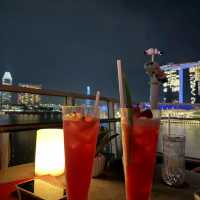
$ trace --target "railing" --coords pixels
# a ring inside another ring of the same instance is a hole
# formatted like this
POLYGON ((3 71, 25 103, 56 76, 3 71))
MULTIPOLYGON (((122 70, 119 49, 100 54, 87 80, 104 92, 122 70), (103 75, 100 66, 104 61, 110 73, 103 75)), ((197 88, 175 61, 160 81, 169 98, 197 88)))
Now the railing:
MULTIPOLYGON (((12 159, 12 155, 9 155, 10 151, 15 148, 9 147, 11 146, 10 141, 11 135, 16 133, 13 132, 18 132, 36 130, 42 128, 62 128, 62 123, 61 116, 57 120, 53 120, 44 122, 21 121, 17 123, 6 123, 8 124, 0 123, 0 144, 3 140, 4 145, 0 146, 1 150, 3 149, 4 156, 0 155, 1 159, 0 161, 1 166, 0 168, 6 168, 9 164, 9 160, 12 159)), ((60 97, 64 98, 63 105, 75 105, 77 100, 95 100, 95 96, 86 95, 78 93, 70 92, 57 91, 53 90, 39 89, 35 89, 16 86, 0 85, 0 92, 23 93, 27 93, 40 95, 45 96, 60 97)), ((116 123, 119 122, 119 118, 115 118, 115 105, 118 104, 118 100, 114 98, 110 98, 101 96, 100 101, 107 106, 107 117, 103 119, 100 119, 101 124, 107 124, 107 127, 114 132, 116 132, 116 123)), ((108 148, 108 152, 118 154, 116 145, 118 142, 114 140, 112 144, 108 148)), ((41 115, 44 113, 40 113, 41 115)))
MULTIPOLYGON (((28 131, 35 130, 42 128, 53 128, 62 127, 62 121, 60 116, 57 121, 41 122, 31 122, 27 121, 22 123, 18 123, 0 124, 0 150, 4 149, 5 151, 2 152, 3 158, 0 154, 0 168, 4 168, 8 166, 9 159, 12 159, 12 155, 8 156, 11 150, 7 147, 10 146, 9 139, 10 135, 15 134, 14 132, 28 131), (8 133, 6 137, 4 133, 8 133), (2 144, 3 141, 3 146, 2 144)), ((94 100, 96 96, 89 96, 78 93, 68 92, 57 91, 53 90, 39 89, 23 88, 25 87, 14 86, 0 85, 0 92, 25 93, 36 94, 45 96, 49 96, 62 97, 64 98, 63 104, 71 105, 75 105, 77 102, 77 100, 94 100)), ((119 103, 117 99, 105 97, 101 97, 101 101, 107 106, 107 117, 100 120, 101 124, 106 124, 108 128, 114 132, 119 132, 119 126, 116 126, 117 123, 119 123, 120 119, 116 117, 116 112, 119 110, 115 108, 119 103)), ((120 137, 113 141, 111 145, 107 148, 108 152, 112 153, 117 157, 121 157, 120 141, 120 137)), ((193 164, 195 162, 199 163, 199 159, 192 159, 193 164)))
MULTIPOLYGON (((89 99, 94 100, 95 98, 95 96, 90 95, 86 95, 78 93, 70 92, 66 92, 53 90, 41 89, 37 89, 22 87, 18 86, 2 85, 0 83, 0 91, 8 92, 21 93, 26 93, 42 95, 49 96, 65 97, 67 103, 67 98, 78 99, 89 99)), ((118 103, 118 100, 114 98, 112 98, 101 96, 101 100, 109 102, 118 103)))

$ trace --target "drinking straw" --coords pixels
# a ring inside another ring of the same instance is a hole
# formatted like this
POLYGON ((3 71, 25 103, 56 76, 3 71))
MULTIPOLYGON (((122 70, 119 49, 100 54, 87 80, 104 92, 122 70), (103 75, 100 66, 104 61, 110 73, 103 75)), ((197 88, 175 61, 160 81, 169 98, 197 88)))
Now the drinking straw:
POLYGON ((97 91, 96 93, 96 97, 94 106, 95 116, 99 115, 98 109, 100 98, 100 91, 97 91))
POLYGON ((129 124, 132 124, 132 117, 133 113, 132 104, 132 100, 130 90, 128 86, 128 84, 127 80, 125 76, 125 74, 122 68, 122 64, 120 59, 117 60, 118 77, 119 87, 120 103, 120 108, 129 108, 128 111, 128 120, 129 124))
POLYGON ((168 118, 168 131, 169 137, 171 134, 171 124, 170 119, 171 115, 169 113, 168 118))
POLYGON ((125 88, 123 79, 122 64, 120 59, 117 59, 117 64, 118 76, 119 88, 120 102, 120 106, 121 108, 125 108, 126 107, 125 104, 125 93, 124 95, 125 91, 125 88))
POLYGON ((96 109, 99 105, 100 97, 100 91, 97 91, 96 94, 95 105, 96 109))
POLYGON ((151 61, 154 62, 154 59, 155 55, 153 53, 151 56, 151 61))
POLYGON ((185 122, 186 124, 185 119, 186 121, 186 114, 184 114, 183 117, 183 122, 184 126, 183 124, 184 131, 183 129, 184 133, 185 136, 186 131, 185 122))
MULTIPOLYGON (((122 63, 120 59, 118 59, 117 62, 118 77, 119 87, 120 102, 121 114, 121 125, 125 123, 126 124, 131 127, 132 127, 132 122, 133 124, 132 117, 131 98, 128 88, 128 85, 125 76, 125 74, 122 69, 122 63), (127 108, 127 113, 123 111, 123 108, 127 108)), ((130 155, 132 143, 131 145, 131 130, 133 129, 129 129, 125 130, 124 126, 122 126, 122 133, 123 153, 124 160, 126 160, 123 165, 127 165, 131 163, 131 155, 130 155)))

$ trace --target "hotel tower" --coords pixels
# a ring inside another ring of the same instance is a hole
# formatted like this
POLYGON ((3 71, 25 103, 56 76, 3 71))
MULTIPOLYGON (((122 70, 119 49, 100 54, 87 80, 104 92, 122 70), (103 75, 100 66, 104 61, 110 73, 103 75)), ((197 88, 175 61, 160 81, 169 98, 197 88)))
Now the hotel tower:
POLYGON ((163 84, 162 93, 162 98, 163 102, 168 103, 192 103, 192 104, 196 103, 200 103, 200 61, 196 62, 195 62, 176 64, 169 64, 161 66, 161 69, 164 70, 167 76, 168 82, 167 82, 163 84))

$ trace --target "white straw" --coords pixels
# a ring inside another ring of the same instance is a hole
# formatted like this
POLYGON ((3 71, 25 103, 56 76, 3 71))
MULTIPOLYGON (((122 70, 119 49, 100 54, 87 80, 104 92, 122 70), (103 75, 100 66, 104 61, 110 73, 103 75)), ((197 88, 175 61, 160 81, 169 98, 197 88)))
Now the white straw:
POLYGON ((155 59, 154 53, 151 57, 151 62, 154 62, 154 57, 155 59))
POLYGON ((100 91, 97 91, 96 94, 95 107, 98 107, 99 106, 100 96, 100 91))
POLYGON ((118 59, 117 62, 118 77, 119 87, 120 103, 120 107, 123 108, 125 107, 125 101, 124 88, 124 84, 122 70, 122 64, 120 59, 118 59))
POLYGON ((170 119, 171 115, 169 113, 168 118, 168 134, 171 135, 171 125, 170 122, 171 124, 170 119))

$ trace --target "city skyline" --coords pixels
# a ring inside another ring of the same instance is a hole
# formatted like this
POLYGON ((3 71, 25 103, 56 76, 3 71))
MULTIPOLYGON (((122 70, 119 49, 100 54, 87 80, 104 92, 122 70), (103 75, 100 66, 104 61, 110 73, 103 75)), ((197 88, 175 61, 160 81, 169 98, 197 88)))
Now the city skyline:
POLYGON ((107 1, 103 0, 87 0, 83 2, 65 1, 39 1, 27 2, 20 0, 18 2, 2 0, 0 8, 0 24, 2 32, 0 39, 0 75, 8 68, 13 73, 16 78, 13 82, 30 82, 34 84, 42 84, 44 88, 68 91, 82 92, 87 85, 91 85, 96 90, 100 90, 103 96, 114 97, 118 97, 118 88, 116 70, 116 58, 122 57, 134 101, 147 101, 149 97, 149 92, 148 77, 144 71, 144 63, 150 59, 143 55, 144 50, 150 47, 156 47, 165 53, 163 56, 157 59, 161 64, 173 62, 187 62, 199 60, 199 9, 200 2, 194 0, 177 2, 164 0, 151 2, 146 0, 139 2, 128 0, 107 1))
MULTIPOLYGON (((61 96, 61 98, 45 96, 36 94, 26 93, 16 93, 0 91, 0 108, 5 108, 11 110, 16 109, 20 109, 23 107, 27 109, 29 107, 31 110, 33 107, 37 108, 41 106, 55 106, 63 104, 65 100, 61 96)), ((41 84, 33 84, 29 82, 27 83, 17 83, 13 84, 13 80, 14 78, 10 71, 5 71, 1 79, 1 84, 4 85, 16 85, 20 87, 23 87, 37 89, 43 89, 41 84)), ((82 93, 85 94, 89 96, 91 95, 95 95, 96 90, 95 92, 88 84, 82 93)), ((93 100, 87 99, 86 99, 84 103, 88 105, 93 104, 93 100)), ((77 101, 78 104, 83 103, 82 101, 77 101)))

